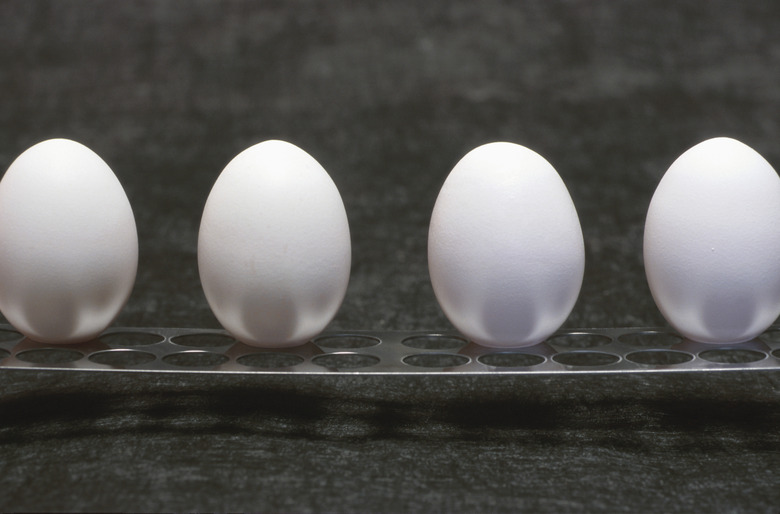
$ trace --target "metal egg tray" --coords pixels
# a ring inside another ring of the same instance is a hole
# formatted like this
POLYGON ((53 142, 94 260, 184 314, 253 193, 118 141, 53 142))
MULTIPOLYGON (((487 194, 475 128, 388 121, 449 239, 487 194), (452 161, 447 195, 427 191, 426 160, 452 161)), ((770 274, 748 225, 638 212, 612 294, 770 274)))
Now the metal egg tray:
POLYGON ((342 331, 325 333, 298 347, 278 349, 255 348, 236 341, 223 330, 168 328, 110 328, 94 341, 70 345, 41 344, 23 337, 10 326, 0 324, 0 369, 244 374, 358 374, 362 375, 431 374, 468 375, 506 374, 519 375, 543 374, 693 372, 748 370, 780 370, 780 326, 773 327, 757 338, 746 343, 719 345, 695 343, 662 328, 626 328, 561 330, 542 343, 528 347, 513 349, 487 348, 470 342, 457 333, 416 331, 342 331))

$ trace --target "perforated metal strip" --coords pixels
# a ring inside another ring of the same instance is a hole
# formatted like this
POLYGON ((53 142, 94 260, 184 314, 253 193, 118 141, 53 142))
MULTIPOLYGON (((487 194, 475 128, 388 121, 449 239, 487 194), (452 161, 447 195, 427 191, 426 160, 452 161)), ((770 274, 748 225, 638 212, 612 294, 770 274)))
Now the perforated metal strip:
POLYGON ((721 345, 695 343, 684 339, 663 328, 625 328, 562 330, 544 342, 530 347, 503 350, 479 346, 454 333, 415 331, 346 331, 325 333, 301 346, 283 349, 261 349, 238 343, 223 330, 170 328, 111 328, 95 341, 72 345, 46 345, 24 338, 10 326, 0 324, 0 369, 24 369, 76 371, 111 371, 156 373, 327 374, 447 374, 451 375, 624 373, 711 372, 742 370, 780 370, 780 326, 773 327, 756 339, 745 343, 721 345))

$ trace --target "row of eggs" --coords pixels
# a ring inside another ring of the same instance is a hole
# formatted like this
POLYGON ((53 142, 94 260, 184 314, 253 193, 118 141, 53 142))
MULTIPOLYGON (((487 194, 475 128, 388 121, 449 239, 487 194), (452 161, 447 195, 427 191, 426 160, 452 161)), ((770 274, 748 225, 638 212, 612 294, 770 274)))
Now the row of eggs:
MULTIPOLYGON (((431 282, 440 307, 455 327, 472 341, 490 347, 520 347, 542 342, 562 325, 579 297, 584 271, 584 242, 577 213, 563 181, 550 163, 534 151, 516 144, 501 142, 482 145, 464 156, 449 174, 436 200, 429 228, 428 259, 431 282)), ((221 172, 206 201, 198 237, 198 265, 205 296, 218 321, 238 340, 254 346, 281 347, 302 344, 323 330, 339 309, 346 292, 351 262, 351 242, 346 212, 336 185, 315 158, 288 142, 266 141, 242 151, 221 172)), ((0 181, 0 311, 15 328, 33 340, 49 343, 73 343, 94 339, 113 321, 128 299, 135 280, 138 258, 138 238, 132 210, 123 188, 107 164, 87 147, 66 139, 52 139, 33 146, 16 158, 0 181)), ((746 341, 763 332, 780 314, 780 179, 769 163, 751 148, 729 137, 703 141, 680 156, 665 173, 651 201, 645 225, 644 259, 649 288, 662 314, 675 329, 691 340, 717 343, 746 341)))

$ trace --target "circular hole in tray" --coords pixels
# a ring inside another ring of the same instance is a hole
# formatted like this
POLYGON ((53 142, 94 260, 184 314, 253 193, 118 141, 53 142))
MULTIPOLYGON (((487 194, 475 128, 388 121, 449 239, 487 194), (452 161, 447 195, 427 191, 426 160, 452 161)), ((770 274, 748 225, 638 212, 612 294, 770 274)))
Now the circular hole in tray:
POLYGON ((478 361, 485 365, 495 367, 528 367, 538 365, 544 362, 545 358, 539 355, 519 352, 499 352, 479 356, 478 361))
POLYGON ((9 352, 3 349, 0 349, 0 360, 1 360, 9 356, 10 354, 9 352))
POLYGON ((644 332, 639 332, 622 334, 617 338, 620 342, 628 345, 642 347, 667 348, 673 346, 682 342, 682 338, 674 334, 666 332, 659 332, 648 331, 644 332))
POLYGON ((41 349, 34 349, 23 351, 16 355, 16 358, 26 362, 38 364, 59 364, 73 362, 82 358, 83 354, 78 351, 70 349, 50 348, 45 348, 41 349))
POLYGON ((89 356, 89 360, 96 363, 107 365, 118 368, 130 367, 145 364, 156 359, 155 355, 147 352, 132 350, 127 350, 119 349, 117 350, 109 350, 96 353, 89 356))
POLYGON ((572 333, 570 334, 562 334, 553 336, 546 341, 547 343, 566 348, 590 348, 605 345, 611 343, 612 340, 609 336, 597 334, 583 333, 572 333))
POLYGON ((167 355, 163 357, 163 361, 169 364, 181 367, 213 367, 223 364, 229 360, 227 356, 213 352, 201 351, 187 351, 167 355))
POLYGON ((378 345, 381 341, 376 337, 357 335, 345 335, 343 336, 325 336, 318 338, 314 341, 317 345, 327 348, 344 349, 353 349, 370 347, 378 345))
POLYGON ((113 347, 127 347, 146 346, 158 343, 164 340, 164 337, 154 333, 134 332, 119 332, 117 333, 106 334, 99 337, 98 340, 103 343, 113 347))
POLYGON ((618 356, 608 353, 592 351, 574 351, 557 354, 552 359, 561 364, 572 366, 583 366, 587 367, 598 366, 603 366, 613 364, 621 360, 618 356))
POLYGON ((779 349, 772 351, 772 355, 776 358, 780 359, 780 349, 779 349))
POLYGON ((732 348, 720 348, 718 349, 706 350, 699 353, 699 357, 710 362, 725 364, 735 364, 756 362, 762 360, 767 357, 765 353, 756 350, 732 348))
POLYGON ((693 355, 684 352, 669 350, 643 350, 629 353, 625 358, 632 362, 645 365, 676 365, 691 361, 693 359, 693 355))
POLYGON ((21 333, 11 330, 0 329, 0 342, 6 342, 15 340, 20 339, 23 337, 21 333))
POLYGON ((245 355, 237 359, 237 362, 245 366, 257 368, 263 368, 268 369, 293 367, 305 361, 300 355, 277 352, 263 352, 245 355))
POLYGON ((337 370, 359 368, 374 366, 380 362, 380 359, 374 356, 361 354, 344 353, 346 354, 328 354, 316 356, 312 360, 313 363, 323 367, 337 370))
POLYGON ((469 358, 463 355, 451 354, 441 354, 437 353, 431 354, 425 353, 423 354, 417 354, 408 356, 403 359, 404 363, 412 366, 430 368, 448 368, 460 366, 469 363, 469 358))
POLYGON ((219 347, 231 345, 237 342, 237 340, 229 335, 214 333, 202 333, 200 334, 190 334, 178 336, 171 339, 172 342, 178 345, 192 347, 219 347))
POLYGON ((409 337, 403 340, 402 344, 408 347, 425 350, 446 350, 457 349, 467 344, 466 340, 462 338, 453 336, 427 335, 409 337))

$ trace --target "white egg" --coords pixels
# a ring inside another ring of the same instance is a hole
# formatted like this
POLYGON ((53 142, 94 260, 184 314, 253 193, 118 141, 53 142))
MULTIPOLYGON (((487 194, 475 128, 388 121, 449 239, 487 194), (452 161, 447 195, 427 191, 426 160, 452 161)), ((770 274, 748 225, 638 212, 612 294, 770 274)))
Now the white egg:
POLYGON ((685 337, 700 342, 723 343, 751 340, 765 330, 780 314, 780 178, 770 164, 753 149, 734 139, 721 137, 704 141, 682 154, 665 173, 654 194, 647 213, 644 237, 644 261, 648 283, 657 306, 669 323, 685 337))
POLYGON ((584 274, 584 243, 577 213, 563 181, 548 161, 530 149, 512 143, 500 142, 483 145, 473 150, 460 160, 448 176, 435 203, 429 230, 428 255, 430 277, 436 297, 446 316, 461 333, 481 345, 493 347, 520 347, 538 343, 556 331, 569 315, 578 297, 584 274))
POLYGON ((225 167, 211 190, 203 212, 198 241, 198 264, 203 289, 213 312, 221 324, 238 340, 254 346, 281 347, 301 344, 322 331, 336 314, 345 295, 350 273, 351 247, 347 216, 340 194, 332 179, 316 160, 297 146, 283 141, 267 141, 253 146, 239 154, 225 167))
POLYGON ((19 156, 10 166, 0 182, 0 310, 14 327, 29 338, 46 343, 72 343, 93 339, 111 323, 128 300, 136 275, 138 259, 138 240, 133 212, 123 188, 109 166, 95 153, 79 143, 64 139, 53 139, 34 145, 19 156))

